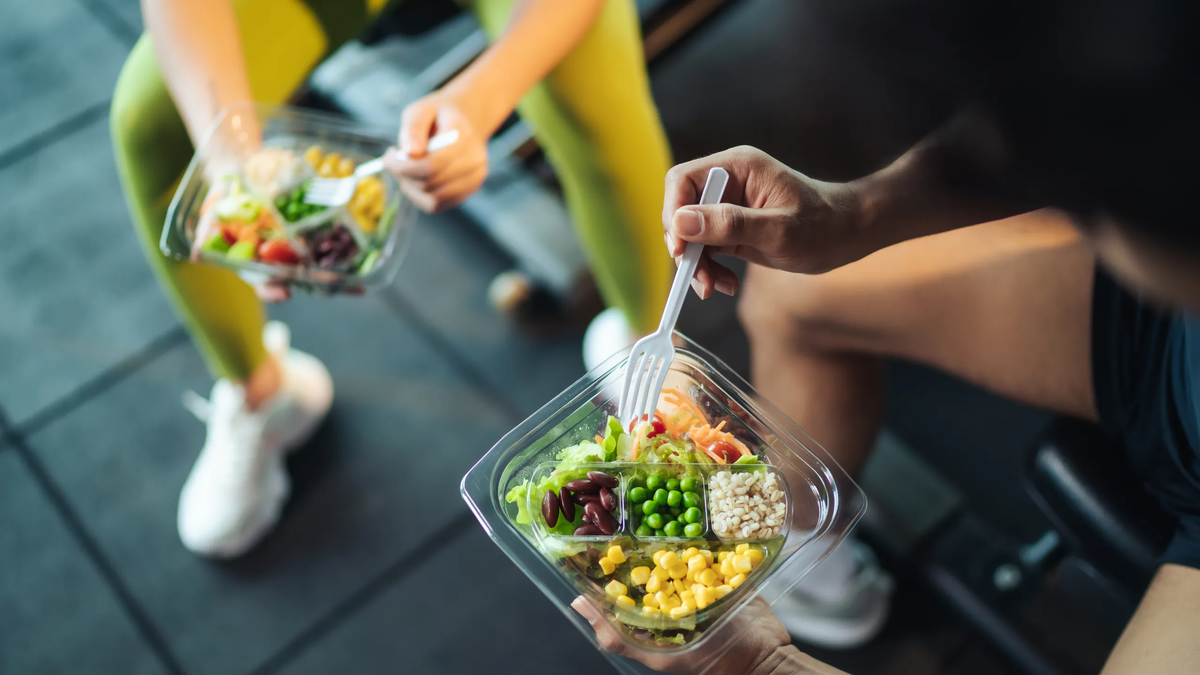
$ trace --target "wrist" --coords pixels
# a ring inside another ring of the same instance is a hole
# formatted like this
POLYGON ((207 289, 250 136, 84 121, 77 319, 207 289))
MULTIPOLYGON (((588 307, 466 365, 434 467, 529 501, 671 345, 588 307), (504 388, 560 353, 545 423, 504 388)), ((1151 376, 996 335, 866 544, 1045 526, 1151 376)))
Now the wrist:
POLYGON ((443 93, 453 99, 456 105, 475 125, 475 131, 485 137, 490 137, 510 115, 516 106, 519 96, 509 92, 502 82, 503 78, 490 76, 487 72, 475 72, 469 69, 454 79, 444 87, 443 93))
POLYGON ((843 671, 836 669, 806 655, 792 644, 778 646, 753 666, 748 672, 754 675, 846 675, 843 671))

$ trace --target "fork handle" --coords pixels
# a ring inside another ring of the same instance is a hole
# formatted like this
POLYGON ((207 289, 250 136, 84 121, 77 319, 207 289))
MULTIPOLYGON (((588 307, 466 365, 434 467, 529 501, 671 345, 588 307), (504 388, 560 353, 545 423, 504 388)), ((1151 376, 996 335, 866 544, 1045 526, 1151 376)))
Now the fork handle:
MULTIPOLYGON (((669 334, 674 328, 685 300, 687 288, 696 271, 704 246, 698 243, 688 243, 683 254, 671 287, 658 330, 659 333, 669 334)), ((730 175, 722 168, 713 166, 708 173, 699 203, 701 206, 719 204, 730 175)))
POLYGON ((359 165, 354 172, 355 178, 361 178, 378 173, 383 170, 384 166, 382 157, 365 162, 359 165))

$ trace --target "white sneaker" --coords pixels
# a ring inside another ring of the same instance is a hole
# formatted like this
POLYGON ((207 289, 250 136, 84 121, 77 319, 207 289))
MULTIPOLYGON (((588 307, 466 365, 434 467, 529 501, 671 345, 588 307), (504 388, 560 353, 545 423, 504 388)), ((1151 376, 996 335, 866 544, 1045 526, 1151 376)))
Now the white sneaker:
POLYGON ((178 532, 185 547, 200 555, 229 559, 246 552, 272 529, 290 492, 290 481, 283 462, 287 453, 302 446, 317 428, 331 407, 333 393, 332 380, 327 370, 314 356, 289 348, 290 334, 284 323, 270 322, 264 330, 264 343, 282 366, 282 388, 254 412, 245 409, 243 388, 223 379, 217 382, 208 401, 192 392, 185 392, 184 405, 207 424, 207 440, 181 492, 178 514, 178 532))
POLYGON ((773 602, 772 609, 792 637, 808 644, 831 649, 851 649, 867 643, 881 631, 888 617, 894 584, 891 576, 881 568, 872 550, 858 541, 852 540, 842 544, 851 547, 856 565, 850 577, 845 581, 845 593, 835 600, 820 600, 798 587, 773 602))
POLYGON ((610 308, 600 312, 590 323, 583 338, 583 357, 586 369, 591 371, 617 352, 623 351, 628 352, 639 337, 629 324, 623 311, 616 308, 610 308))

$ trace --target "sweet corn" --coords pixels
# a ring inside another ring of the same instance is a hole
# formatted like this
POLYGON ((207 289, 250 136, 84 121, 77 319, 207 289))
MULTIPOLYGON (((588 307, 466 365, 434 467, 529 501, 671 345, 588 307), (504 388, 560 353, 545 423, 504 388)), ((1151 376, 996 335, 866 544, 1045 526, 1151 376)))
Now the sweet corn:
POLYGON ((694 612, 697 608, 697 604, 694 598, 693 598, 686 601, 682 602, 681 607, 686 609, 690 612, 694 612))
POLYGON ((672 585, 675 591, 681 593, 687 589, 687 586, 683 580, 677 579, 672 581, 672 585))
POLYGON ((705 586, 710 587, 714 586, 716 584, 718 576, 716 571, 711 569, 706 569, 696 576, 697 581, 705 586))
POLYGON ((715 593, 717 599, 721 599, 733 591, 733 587, 729 585, 721 585, 714 588, 713 590, 715 593))
POLYGON ((724 561, 731 553, 730 551, 720 551, 717 556, 717 562, 720 563, 724 561))
POLYGON ((753 565, 748 556, 744 555, 736 555, 731 558, 732 562, 732 565, 736 572, 741 573, 747 573, 753 570, 753 565))
POLYGON ((655 551, 652 555, 652 559, 656 566, 661 566, 661 557, 667 552, 664 550, 655 551))
POLYGON ((636 605, 635 601, 627 595, 623 595, 616 598, 616 604, 622 607, 629 609, 634 609, 636 605))
POLYGON ((660 566, 651 570, 651 575, 658 578, 659 580, 664 582, 670 580, 670 576, 669 571, 660 566))
POLYGON ((734 569, 730 558, 727 558, 721 562, 719 570, 721 575, 727 578, 733 576, 737 573, 734 569))
POLYGON ((651 575, 645 585, 645 588, 648 593, 654 593, 659 591, 662 587, 662 582, 658 576, 651 575))
POLYGON ((638 585, 646 585, 651 576, 651 571, 649 567, 644 566, 640 566, 632 569, 630 573, 632 582, 638 585))
POLYGON ((699 555, 693 555, 688 560, 687 565, 689 570, 693 572, 698 572, 707 568, 707 564, 703 557, 699 555))
POLYGON ((671 607, 670 600, 671 596, 667 593, 663 591, 655 593, 655 601, 660 609, 667 612, 671 607))
POLYGON ((669 615, 672 619, 681 619, 691 614, 695 610, 680 606, 682 607, 677 607, 670 610, 669 615))
POLYGON ((607 550, 607 557, 616 564, 620 564, 626 562, 627 558, 620 546, 614 545, 607 550))
POLYGON ((681 557, 682 560, 687 561, 692 557, 700 553, 696 547, 689 547, 684 553, 681 557))
POLYGON ((689 601, 690 602, 694 601, 695 597, 693 591, 689 590, 684 590, 679 593, 680 600, 686 605, 689 601))
POLYGON ((323 152, 319 147, 314 145, 309 147, 305 152, 303 156, 306 161, 315 169, 320 164, 323 159, 323 152))
POLYGON ((654 608, 659 608, 659 603, 658 599, 655 594, 648 593, 642 597, 642 601, 644 606, 654 608))
POLYGON ((746 580, 745 574, 740 573, 728 580, 728 583, 731 587, 736 588, 742 584, 746 580))
POLYGON ((664 602, 660 600, 660 608, 668 610, 680 607, 682 604, 680 600, 677 596, 671 595, 666 598, 664 602))
POLYGON ((750 548, 744 555, 750 559, 752 565, 756 566, 764 560, 764 554, 762 550, 757 548, 750 548))
POLYGON ((628 590, 626 586, 619 581, 614 579, 609 582, 605 587, 605 590, 608 595, 615 597, 626 595, 628 590))
POLYGON ((642 614, 648 617, 661 616, 661 611, 655 607, 647 606, 642 607, 642 614))
POLYGON ((668 571, 671 578, 677 580, 682 579, 688 574, 688 569, 686 565, 680 562, 679 562, 672 567, 668 567, 668 571))
POLYGON ((711 567, 713 564, 714 559, 713 552, 710 550, 705 549, 700 551, 700 555, 705 558, 706 564, 711 567))
POLYGON ((337 164, 337 175, 340 177, 349 177, 355 171, 355 164, 350 158, 344 158, 337 164))
POLYGON ((599 559, 599 564, 605 575, 612 575, 616 568, 616 563, 606 556, 599 559))
POLYGON ((681 564, 680 558, 678 556, 674 551, 665 551, 658 561, 659 565, 669 570, 677 565, 681 564))
POLYGON ((735 554, 742 554, 749 550, 750 548, 749 544, 745 543, 740 543, 735 548, 735 554))
POLYGON ((686 586, 690 587, 692 585, 696 583, 696 580, 693 573, 690 569, 683 580, 686 586))
POLYGON ((715 597, 710 593, 712 593, 711 589, 703 588, 695 594, 695 601, 698 609, 704 609, 715 601, 715 597))

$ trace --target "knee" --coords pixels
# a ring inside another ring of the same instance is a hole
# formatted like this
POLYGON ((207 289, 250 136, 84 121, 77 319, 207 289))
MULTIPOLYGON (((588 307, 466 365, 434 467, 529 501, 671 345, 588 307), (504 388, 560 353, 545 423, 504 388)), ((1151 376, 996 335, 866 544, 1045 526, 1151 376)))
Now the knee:
POLYGON ((738 306, 738 315, 752 345, 760 347, 774 344, 785 345, 792 349, 819 350, 837 348, 838 335, 842 334, 841 321, 836 310, 836 290, 822 274, 817 276, 795 274, 751 266, 743 283, 738 306))

